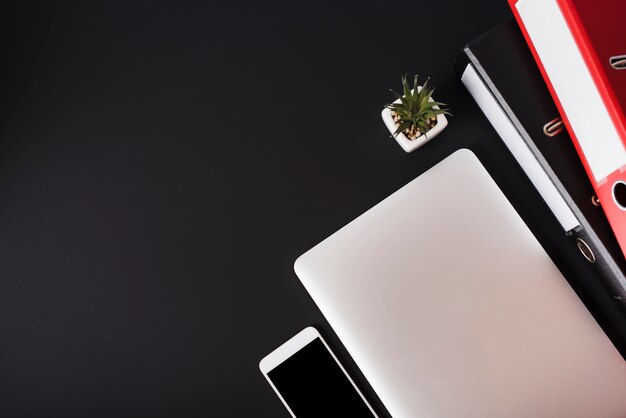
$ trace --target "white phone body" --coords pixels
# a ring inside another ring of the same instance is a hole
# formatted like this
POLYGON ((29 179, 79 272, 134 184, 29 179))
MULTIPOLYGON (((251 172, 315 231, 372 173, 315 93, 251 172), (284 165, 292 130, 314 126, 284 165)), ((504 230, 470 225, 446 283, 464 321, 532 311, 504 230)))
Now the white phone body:
MULTIPOLYGON (((320 340, 334 361, 343 373, 363 402, 371 412, 374 417, 378 417, 371 407, 338 360, 320 334, 314 327, 307 327, 270 353, 260 361, 259 366, 262 373, 289 412, 294 418, 298 418, 294 413, 268 375, 274 369, 293 356, 316 339, 320 340)), ((306 375, 301 378, 306 379, 306 375)))

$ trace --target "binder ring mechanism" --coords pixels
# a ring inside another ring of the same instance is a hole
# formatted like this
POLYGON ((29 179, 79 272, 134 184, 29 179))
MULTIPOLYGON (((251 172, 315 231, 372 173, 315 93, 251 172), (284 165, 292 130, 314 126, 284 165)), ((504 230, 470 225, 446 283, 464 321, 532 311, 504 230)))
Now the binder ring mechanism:
POLYGON ((586 259, 591 263, 595 263, 596 259, 595 255, 587 243, 582 239, 578 237, 576 239, 576 243, 579 250, 586 259))
POLYGON ((553 137, 558 134, 563 130, 563 122, 561 118, 557 117, 544 125, 543 127, 543 131, 545 135, 549 137, 553 137))
POLYGON ((622 70, 626 69, 626 55, 621 55, 617 56, 614 56, 610 57, 609 62, 611 66, 612 67, 617 70, 622 70))

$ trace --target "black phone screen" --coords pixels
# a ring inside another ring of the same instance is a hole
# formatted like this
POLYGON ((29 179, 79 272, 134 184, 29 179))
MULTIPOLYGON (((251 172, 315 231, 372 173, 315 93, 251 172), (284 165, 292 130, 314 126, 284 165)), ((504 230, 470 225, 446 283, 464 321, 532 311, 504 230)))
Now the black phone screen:
POLYGON ((268 376, 297 418, 317 417, 376 417, 369 408, 321 340, 316 338, 288 359, 269 372, 268 376))

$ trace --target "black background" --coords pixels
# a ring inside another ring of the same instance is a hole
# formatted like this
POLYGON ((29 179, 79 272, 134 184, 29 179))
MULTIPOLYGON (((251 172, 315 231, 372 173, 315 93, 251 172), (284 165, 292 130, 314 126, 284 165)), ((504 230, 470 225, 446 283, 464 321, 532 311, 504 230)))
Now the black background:
MULTIPOLYGON (((284 417, 289 416, 257 368, 259 359, 307 325, 316 325, 369 397, 373 395, 292 270, 296 257, 459 147, 473 148, 569 279, 583 288, 591 281, 589 271, 451 70, 455 56, 468 41, 511 16, 505 0, 452 0, 391 2, 170 2, 145 0, 117 2, 24 2, 1 9, 0 174, 0 416, 89 416, 284 417), (405 154, 389 136, 380 118, 380 108, 392 98, 387 88, 398 88, 401 73, 431 75, 436 99, 448 103, 454 115, 443 134, 413 154, 405 154)), ((612 308, 607 302, 597 317, 607 319, 612 308)))

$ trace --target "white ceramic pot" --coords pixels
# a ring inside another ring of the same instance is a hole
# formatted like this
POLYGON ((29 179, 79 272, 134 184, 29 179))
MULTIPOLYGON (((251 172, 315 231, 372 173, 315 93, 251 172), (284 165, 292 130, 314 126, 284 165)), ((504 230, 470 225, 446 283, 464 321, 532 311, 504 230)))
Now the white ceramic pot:
MULTIPOLYGON (((410 139, 402 133, 393 136, 395 139, 402 148, 408 153, 413 151, 421 146, 436 136, 447 126, 448 122, 446 116, 440 113, 437 117, 437 122, 434 127, 424 134, 421 135, 414 139, 410 139)), ((390 109, 384 108, 382 111, 382 118, 390 133, 396 132, 397 126, 393 119, 390 109)), ((422 87, 418 85, 418 93, 422 87)), ((400 103, 399 99, 392 103, 400 103)), ((438 105, 433 108, 439 109, 438 105)), ((430 101, 434 101, 431 96, 430 101)))

